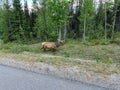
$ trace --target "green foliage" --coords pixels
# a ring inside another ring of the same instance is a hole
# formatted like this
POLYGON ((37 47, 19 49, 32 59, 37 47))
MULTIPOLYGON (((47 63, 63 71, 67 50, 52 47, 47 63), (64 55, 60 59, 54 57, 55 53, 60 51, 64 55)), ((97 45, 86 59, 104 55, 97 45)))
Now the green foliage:
POLYGON ((80 19, 80 25, 82 32, 87 33, 85 34, 89 37, 91 37, 91 35, 94 35, 93 29, 94 31, 94 27, 95 21, 94 23, 95 13, 95 8, 93 0, 84 0, 81 7, 80 12, 81 12, 80 19), (85 32, 83 31, 85 28, 85 32), (86 23, 85 24, 85 22, 86 22, 86 23))
POLYGON ((120 32, 117 32, 115 36, 115 39, 120 40, 120 32))
MULTIPOLYGON (((64 34, 65 26, 67 26, 69 24, 69 20, 70 8, 72 4, 72 1, 66 0, 41 0, 38 4, 38 0, 33 0, 33 7, 30 13, 29 12, 28 6, 26 1, 25 0, 24 7, 24 11, 23 9, 20 0, 12 0, 12 2, 11 4, 9 0, 6 0, 6 3, 4 4, 4 8, 0 8, 0 39, 2 39, 6 42, 13 41, 15 41, 19 43, 28 41, 28 42, 38 38, 41 40, 56 41, 56 40, 58 37, 59 31, 61 31, 63 38, 64 34)), ((97 12, 93 0, 83 0, 83 2, 80 2, 79 11, 80 9, 80 17, 79 15, 80 25, 79 24, 81 35, 85 36, 84 40, 85 39, 89 41, 87 42, 92 41, 94 45, 94 39, 98 42, 96 42, 95 43, 98 43, 99 40, 99 44, 103 43, 104 44, 108 44, 109 42, 103 40, 105 35, 104 36, 105 30, 105 12, 104 3, 101 2, 97 10, 97 12)), ((115 4, 107 2, 106 4, 107 6, 107 21, 106 19, 107 27, 107 38, 112 38, 114 36, 116 37, 117 35, 115 31, 115 22, 114 22, 116 14, 117 7, 119 4, 119 0, 115 2, 115 4)), ((74 29, 71 34, 74 36, 76 35, 74 29)), ((67 35, 69 33, 68 31, 67 35)))
POLYGON ((56 27, 61 28, 61 25, 64 25, 68 18, 67 13, 68 15, 68 8, 69 4, 67 0, 63 0, 61 1, 57 0, 53 1, 54 0, 49 0, 48 3, 48 11, 51 18, 55 26, 56 24, 56 27))
POLYGON ((33 20, 34 17, 31 15, 33 17, 30 17, 28 8, 27 3, 28 2, 25 2, 24 9, 23 11, 20 1, 21 0, 13 0, 13 7, 10 7, 10 5, 9 1, 6 2, 4 8, 4 14, 3 18, 4 16, 3 33, 3 38, 5 42, 12 41, 23 42, 29 40, 33 37, 33 34, 35 34, 32 29, 34 29, 34 27, 33 23, 31 24, 30 22, 34 22, 35 23, 33 20))
POLYGON ((0 37, 1 39, 3 35, 4 25, 4 13, 3 9, 0 8, 0 37))
POLYGON ((11 25, 10 21, 11 23, 10 16, 11 18, 11 14, 10 7, 11 9, 10 4, 8 0, 6 0, 6 3, 4 5, 4 10, 3 17, 4 19, 2 27, 3 25, 3 40, 6 42, 11 40, 11 34, 12 30, 11 29, 11 25))
POLYGON ((39 29, 38 32, 38 37, 44 40, 52 40, 52 41, 57 39, 58 30, 60 29, 64 29, 62 27, 64 26, 67 20, 68 4, 69 4, 67 0, 63 0, 61 1, 57 0, 53 1, 55 0, 49 0, 47 1, 43 0, 42 4, 42 8, 39 9, 39 14, 38 21, 37 19, 39 29))
MULTIPOLYGON (((104 9, 104 5, 101 1, 100 4, 98 8, 98 11, 96 17, 96 25, 99 26, 97 25, 102 24, 103 26, 103 24, 105 20, 104 21, 105 17, 104 15, 105 15, 104 9)), ((97 28, 99 28, 98 26, 97 28)))
POLYGON ((112 63, 112 58, 110 58, 110 57, 105 55, 101 53, 100 55, 100 53, 96 53, 95 55, 95 59, 97 63, 103 63, 108 64, 112 63))
POLYGON ((3 40, 0 39, 0 49, 2 49, 4 44, 3 40))
POLYGON ((41 47, 37 46, 32 46, 32 47, 29 45, 25 44, 11 43, 5 43, 7 44, 2 44, 1 50, 5 52, 16 53, 21 53, 26 51, 29 52, 40 53, 40 49, 37 49, 41 47))
POLYGON ((70 53, 68 52, 64 52, 64 57, 70 57, 70 53))
MULTIPOLYGON (((22 39, 21 36, 22 38, 21 31, 20 30, 25 30, 20 28, 24 28, 22 27, 23 21, 23 16, 22 18, 23 13, 21 3, 20 5, 20 0, 13 0, 13 7, 12 20, 13 24, 12 22, 12 30, 13 28, 12 34, 12 38, 13 40, 17 40, 18 41, 22 39)), ((23 32, 25 31, 22 31, 23 32)))
POLYGON ((32 38, 31 31, 30 29, 32 28, 30 25, 30 16, 28 6, 27 1, 24 2, 24 6, 23 19, 23 28, 24 32, 23 30, 24 36, 24 37, 28 39, 28 38, 32 38))
POLYGON ((114 38, 113 39, 112 41, 111 39, 111 43, 115 43, 119 45, 120 45, 120 33, 118 33, 120 32, 116 33, 114 38))

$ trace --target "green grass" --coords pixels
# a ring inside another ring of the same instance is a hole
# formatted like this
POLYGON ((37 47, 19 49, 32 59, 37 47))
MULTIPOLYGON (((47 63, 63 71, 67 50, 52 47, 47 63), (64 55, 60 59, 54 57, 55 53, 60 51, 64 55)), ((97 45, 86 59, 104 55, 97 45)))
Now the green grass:
POLYGON ((25 51, 30 52, 38 53, 41 52, 40 47, 41 46, 37 47, 39 46, 34 44, 32 45, 23 44, 11 43, 7 43, 6 45, 5 43, 1 49, 3 52, 14 53, 20 53, 25 51))
MULTIPOLYGON (((65 44, 64 45, 64 46, 59 47, 56 52, 48 51, 43 51, 40 49, 41 45, 41 43, 33 44, 24 44, 10 43, 4 44, 1 40, 0 43, 1 41, 0 48, 1 52, 10 53, 16 53, 18 54, 24 52, 28 52, 42 54, 46 54, 56 56, 61 56, 67 58, 76 58, 81 59, 81 58, 85 60, 96 60, 94 61, 99 62, 111 63, 115 62, 120 63, 120 46, 116 44, 109 44, 105 45, 97 44, 99 45, 88 44, 84 44, 79 40, 67 40, 65 44)), ((40 61, 42 61, 41 59, 40 61)))

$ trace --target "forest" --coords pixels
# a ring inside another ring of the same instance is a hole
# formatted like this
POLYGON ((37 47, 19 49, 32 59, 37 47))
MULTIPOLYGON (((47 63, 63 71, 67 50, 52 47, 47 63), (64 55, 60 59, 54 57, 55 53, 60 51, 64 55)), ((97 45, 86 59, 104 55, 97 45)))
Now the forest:
POLYGON ((22 0, 1 0, 0 11, 0 39, 4 41, 5 42, 22 42, 22 43, 30 41, 55 41, 58 39, 64 39, 62 40, 71 39, 75 39, 73 40, 80 39, 83 43, 87 43, 88 41, 92 41, 98 43, 105 42, 111 42, 111 43, 115 42, 119 43, 120 33, 120 0, 115 0, 115 2, 104 2, 100 0, 96 4, 95 0, 44 0, 32 0, 32 6, 30 10, 29 7, 27 0, 24 0, 23 5, 21 1, 22 0))

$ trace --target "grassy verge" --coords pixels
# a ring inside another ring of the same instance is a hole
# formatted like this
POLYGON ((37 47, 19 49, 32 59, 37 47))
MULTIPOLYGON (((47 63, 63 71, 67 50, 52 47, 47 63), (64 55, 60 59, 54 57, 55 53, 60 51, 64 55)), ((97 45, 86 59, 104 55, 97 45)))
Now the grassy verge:
POLYGON ((40 49, 41 45, 40 43, 34 44, 29 45, 25 44, 8 43, 6 44, 0 45, 0 52, 9 53, 17 53, 28 52, 41 54, 45 54, 57 56, 61 56, 67 58, 67 57, 72 58, 77 58, 82 59, 80 58, 87 60, 93 60, 99 63, 99 62, 108 63, 120 63, 120 46, 116 44, 100 45, 101 44, 95 45, 87 45, 83 44, 79 41, 75 40, 68 40, 65 44, 65 45, 59 48, 58 49, 56 52, 47 51, 43 51, 40 49))
POLYGON ((29 62, 30 64, 34 64, 35 62, 46 63, 46 64, 56 66, 58 68, 76 68, 81 71, 84 71, 98 73, 104 75, 119 74, 120 74, 120 69, 119 71, 120 66, 119 64, 113 63, 105 63, 99 62, 101 63, 96 63, 96 61, 92 60, 93 61, 89 60, 88 60, 73 58, 58 56, 51 55, 45 54, 37 54, 29 52, 23 52, 18 54, 12 53, 5 53, 1 52, 3 53, 0 52, 0 57, 10 58, 11 60, 13 59, 19 61, 19 60, 25 62, 29 62))

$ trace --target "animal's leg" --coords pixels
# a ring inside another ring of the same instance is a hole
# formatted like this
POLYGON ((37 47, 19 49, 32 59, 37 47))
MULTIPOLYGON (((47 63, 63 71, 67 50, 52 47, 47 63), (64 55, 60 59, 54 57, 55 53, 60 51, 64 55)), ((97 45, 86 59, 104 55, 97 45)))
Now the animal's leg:
POLYGON ((54 52, 57 50, 54 48, 51 50, 54 52))
POLYGON ((43 46, 44 51, 46 51, 47 47, 45 46, 43 46))
POLYGON ((44 46, 44 51, 46 51, 46 48, 44 46))
POLYGON ((40 48, 43 49, 45 51, 47 49, 45 48, 47 47, 43 46, 40 48))
POLYGON ((43 46, 40 48, 43 49, 43 46))

